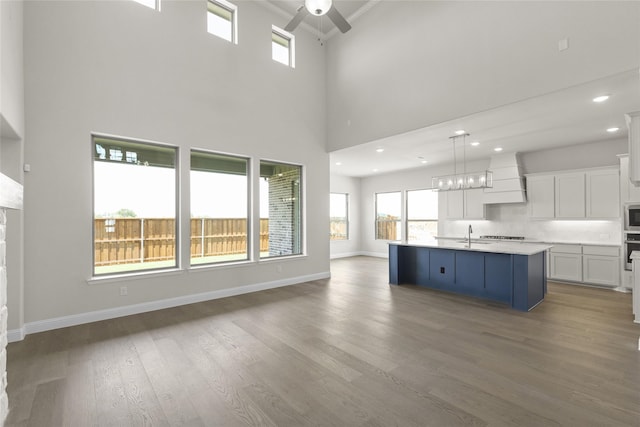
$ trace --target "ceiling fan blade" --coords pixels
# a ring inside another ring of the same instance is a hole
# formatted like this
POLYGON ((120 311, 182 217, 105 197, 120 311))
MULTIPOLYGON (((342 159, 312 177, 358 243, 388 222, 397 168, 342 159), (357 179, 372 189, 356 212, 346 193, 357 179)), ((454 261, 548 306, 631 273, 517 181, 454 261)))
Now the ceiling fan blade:
POLYGON ((352 27, 334 6, 332 5, 327 14, 329 18, 336 26, 343 33, 345 33, 351 29, 352 27))
POLYGON ((301 22, 309 13, 305 6, 303 5, 297 9, 297 13, 287 25, 284 29, 288 32, 291 32, 297 28, 297 27, 301 22))

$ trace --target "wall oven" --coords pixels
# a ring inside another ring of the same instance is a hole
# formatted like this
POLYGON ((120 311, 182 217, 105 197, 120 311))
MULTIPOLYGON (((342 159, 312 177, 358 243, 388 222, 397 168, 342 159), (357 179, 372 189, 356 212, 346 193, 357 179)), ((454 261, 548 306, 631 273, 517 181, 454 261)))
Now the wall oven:
POLYGON ((637 204, 633 205, 626 205, 624 215, 625 215, 624 222, 625 226, 625 230, 632 231, 640 231, 640 205, 637 204))
POLYGON ((625 236, 624 246, 625 266, 625 270, 632 271, 632 265, 630 257, 633 251, 640 251, 640 233, 626 233, 625 236))

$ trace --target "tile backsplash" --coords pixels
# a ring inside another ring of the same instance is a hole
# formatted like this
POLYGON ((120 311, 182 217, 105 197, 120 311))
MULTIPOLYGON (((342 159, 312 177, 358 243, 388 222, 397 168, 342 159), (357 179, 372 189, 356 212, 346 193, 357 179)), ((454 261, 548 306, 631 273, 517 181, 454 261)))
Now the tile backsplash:
POLYGON ((482 235, 498 235, 523 236, 528 239, 553 242, 597 243, 621 245, 622 238, 621 220, 534 220, 529 218, 526 204, 521 204, 509 204, 487 205, 487 220, 450 220, 440 221, 439 228, 439 235, 456 237, 466 235, 469 223, 473 226, 473 237, 478 237, 482 235))

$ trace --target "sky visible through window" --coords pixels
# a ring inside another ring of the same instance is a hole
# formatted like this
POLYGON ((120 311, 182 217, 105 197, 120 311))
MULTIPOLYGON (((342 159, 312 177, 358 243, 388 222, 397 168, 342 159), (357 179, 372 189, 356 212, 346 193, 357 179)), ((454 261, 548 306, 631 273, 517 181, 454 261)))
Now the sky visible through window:
MULTIPOLYGON (((94 192, 95 196, 94 209, 95 215, 105 217, 112 216, 121 209, 130 209, 140 218, 155 218, 174 217, 176 211, 174 190, 176 179, 174 170, 169 168, 102 162, 94 162, 94 192)), ((191 217, 232 218, 243 218, 247 217, 246 177, 226 174, 214 174, 203 172, 191 171, 191 217)), ((262 218, 268 218, 268 182, 260 177, 260 214, 262 218)))

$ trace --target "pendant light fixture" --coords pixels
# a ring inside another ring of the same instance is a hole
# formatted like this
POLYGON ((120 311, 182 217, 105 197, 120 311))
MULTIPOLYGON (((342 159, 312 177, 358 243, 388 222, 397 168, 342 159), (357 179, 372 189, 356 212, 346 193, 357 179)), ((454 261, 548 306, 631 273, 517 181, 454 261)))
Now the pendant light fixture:
POLYGON ((477 172, 466 172, 466 137, 470 135, 465 132, 449 137, 452 142, 453 150, 454 169, 452 175, 437 176, 432 178, 432 189, 436 191, 446 191, 461 190, 479 188, 492 188, 492 172, 488 170, 477 172), (458 138, 462 138, 463 151, 462 172, 458 173, 457 167, 456 146, 456 142, 458 138))

